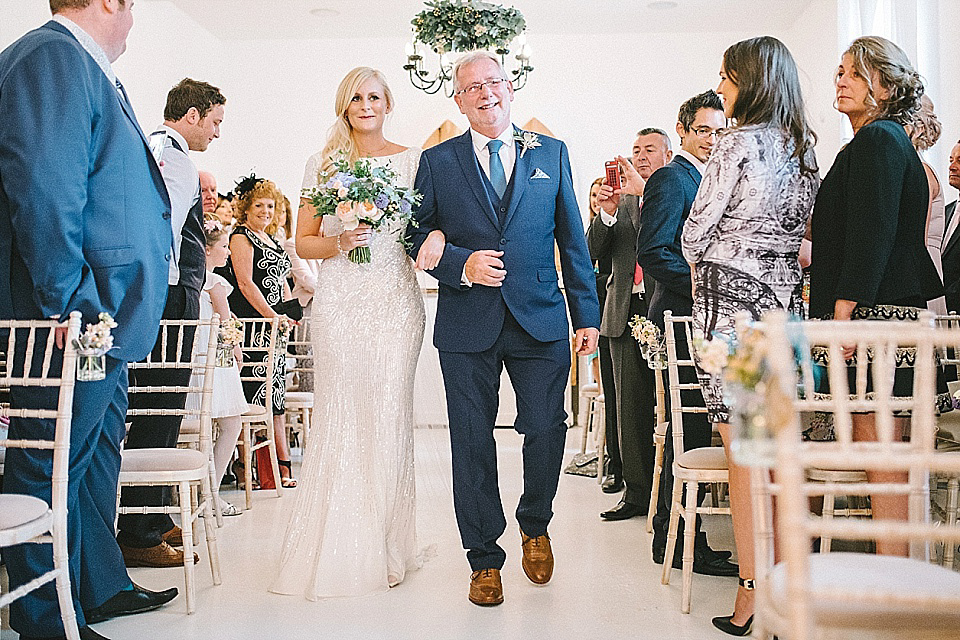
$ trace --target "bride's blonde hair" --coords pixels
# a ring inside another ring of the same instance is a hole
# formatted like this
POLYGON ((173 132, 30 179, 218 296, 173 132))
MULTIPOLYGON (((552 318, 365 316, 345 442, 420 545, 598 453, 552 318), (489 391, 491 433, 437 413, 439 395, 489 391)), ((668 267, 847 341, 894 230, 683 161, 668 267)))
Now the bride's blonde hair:
POLYGON ((358 148, 353 137, 353 129, 348 119, 347 112, 352 99, 357 93, 361 85, 370 78, 375 79, 382 86, 388 112, 392 110, 394 102, 393 95, 382 72, 369 67, 357 67, 349 72, 341 82, 336 93, 335 104, 336 121, 330 129, 327 142, 322 152, 323 159, 320 168, 321 172, 327 171, 339 155, 342 150, 351 163, 359 158, 358 148))

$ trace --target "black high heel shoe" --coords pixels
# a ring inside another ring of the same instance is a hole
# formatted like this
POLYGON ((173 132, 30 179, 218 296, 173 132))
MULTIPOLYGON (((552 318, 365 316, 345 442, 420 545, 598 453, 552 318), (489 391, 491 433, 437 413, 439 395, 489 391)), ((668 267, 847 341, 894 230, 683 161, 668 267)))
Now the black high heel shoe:
MULTIPOLYGON (((712 618, 712 622, 715 627, 725 633, 733 636, 742 637, 749 635, 752 630, 754 615, 750 616, 744 625, 737 625, 732 622, 733 615, 712 618)), ((747 579, 739 578, 739 586, 747 590, 754 590, 756 582, 752 579, 747 579)))
POLYGON ((288 476, 284 477, 281 472, 280 482, 283 488, 297 488, 297 481, 292 476, 292 461, 288 460, 284 461, 282 460, 278 462, 278 466, 283 469, 287 469, 288 476))

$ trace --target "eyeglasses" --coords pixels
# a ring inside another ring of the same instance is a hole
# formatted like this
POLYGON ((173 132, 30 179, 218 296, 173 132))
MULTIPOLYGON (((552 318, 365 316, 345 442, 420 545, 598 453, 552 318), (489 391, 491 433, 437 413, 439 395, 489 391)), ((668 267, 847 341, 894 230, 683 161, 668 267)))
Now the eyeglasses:
POLYGON ((470 96, 476 96, 482 91, 484 87, 489 86, 493 90, 499 88, 501 84, 507 82, 507 80, 503 78, 498 78, 494 79, 490 79, 479 83, 474 83, 456 92, 457 95, 466 94, 470 96))
POLYGON ((706 126, 701 126, 693 128, 689 130, 699 137, 704 139, 712 136, 716 139, 725 132, 725 128, 713 129, 706 126))

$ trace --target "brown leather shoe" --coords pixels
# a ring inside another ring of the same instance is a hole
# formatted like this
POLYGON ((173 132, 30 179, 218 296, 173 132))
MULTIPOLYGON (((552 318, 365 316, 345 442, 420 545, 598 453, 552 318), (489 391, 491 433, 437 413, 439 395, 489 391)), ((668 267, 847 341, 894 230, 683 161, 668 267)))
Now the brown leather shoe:
POLYGON ((522 549, 523 554, 522 566, 526 575, 533 583, 541 585, 548 583, 551 579, 554 567, 554 559, 548 534, 536 537, 527 536, 521 529, 522 549))
POLYGON ((175 525, 168 531, 161 536, 162 540, 173 547, 183 547, 183 541, 182 530, 179 526, 175 525))
POLYGON ((472 572, 470 581, 469 600, 473 603, 480 606, 494 606, 503 603, 503 591, 499 569, 485 569, 472 572))
MULTIPOLYGON (((153 568, 182 567, 184 562, 184 550, 175 549, 166 542, 162 542, 161 544, 147 548, 137 548, 120 545, 126 567, 149 567, 153 568)), ((199 562, 199 556, 194 552, 194 563, 199 562)))

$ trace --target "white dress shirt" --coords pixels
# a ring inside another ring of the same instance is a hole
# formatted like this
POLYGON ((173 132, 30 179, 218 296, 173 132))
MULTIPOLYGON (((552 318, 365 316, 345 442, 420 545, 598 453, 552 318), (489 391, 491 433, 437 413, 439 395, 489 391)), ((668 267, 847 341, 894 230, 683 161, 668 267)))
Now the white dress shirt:
POLYGON ((169 267, 168 284, 175 285, 179 283, 179 270, 178 263, 182 238, 182 229, 190 210, 200 196, 198 171, 188 154, 189 147, 187 142, 180 133, 168 126, 161 125, 154 130, 164 131, 168 134, 163 151, 161 173, 170 198, 171 210, 171 223, 173 235, 173 253, 169 267), (173 147, 174 138, 183 150, 183 154, 173 147))
POLYGON ((705 170, 706 164, 688 152, 682 149, 678 149, 674 155, 682 157, 691 163, 697 170, 700 174, 702 176, 705 170))
MULTIPOLYGON (((516 161, 516 146, 514 138, 514 128, 511 124, 496 138, 504 143, 498 152, 503 166, 506 179, 509 184, 516 161)), ((481 168, 489 180, 490 177, 490 154, 487 144, 494 138, 489 138, 473 129, 470 131, 475 152, 481 168)))

